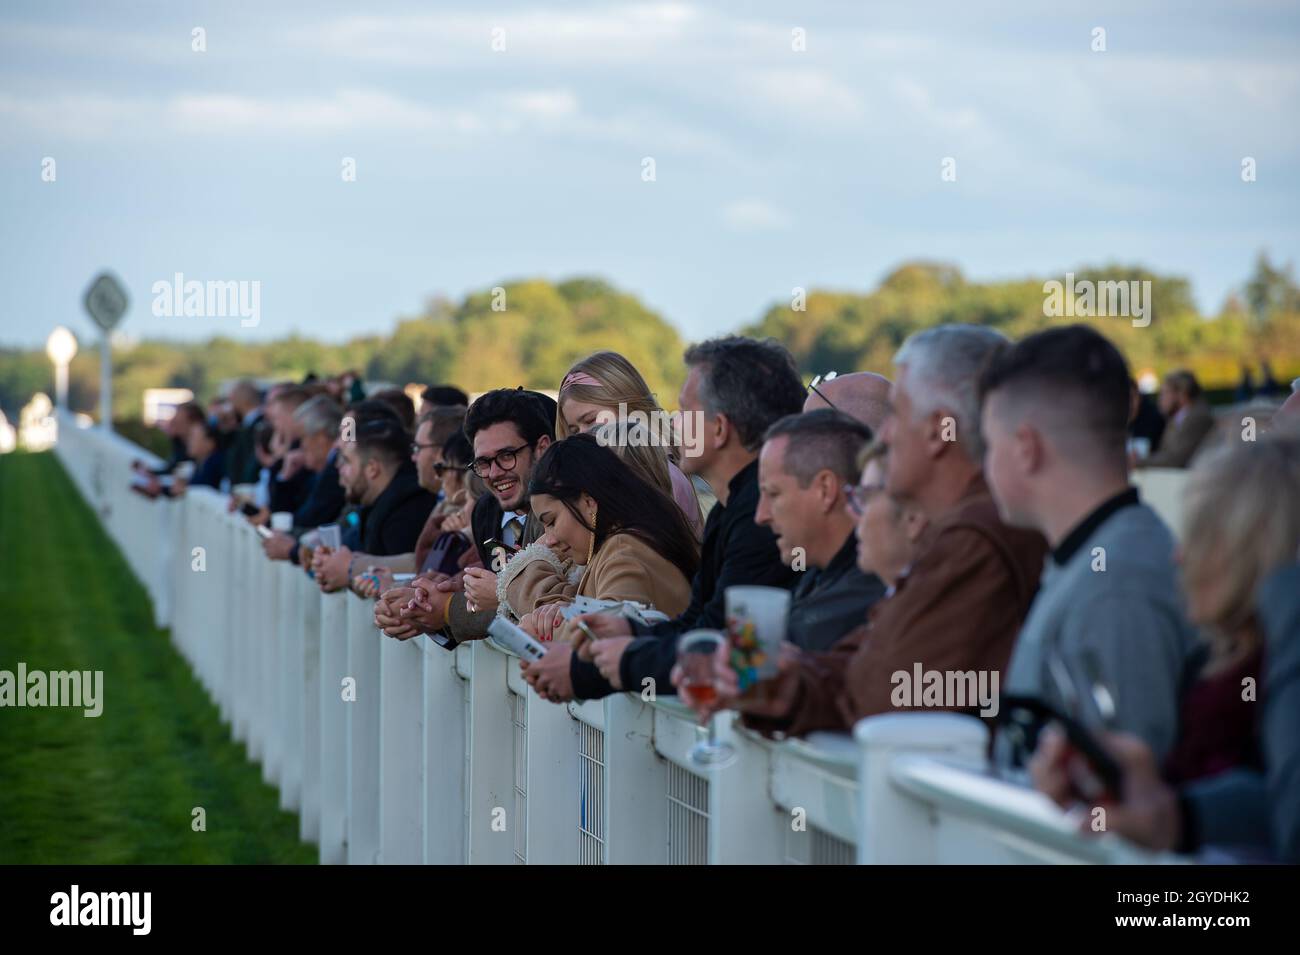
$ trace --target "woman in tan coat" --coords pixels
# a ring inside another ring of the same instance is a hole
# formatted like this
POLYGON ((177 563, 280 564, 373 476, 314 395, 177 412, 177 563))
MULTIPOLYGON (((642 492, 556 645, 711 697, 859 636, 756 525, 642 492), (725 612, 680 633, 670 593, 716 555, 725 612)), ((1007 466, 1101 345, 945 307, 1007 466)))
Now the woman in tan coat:
POLYGON ((520 625, 546 640, 558 630, 558 607, 576 595, 609 600, 633 601, 673 617, 689 604, 691 580, 699 563, 698 544, 681 510, 669 495, 653 486, 591 435, 576 435, 553 445, 535 467, 530 484, 530 509, 543 528, 542 544, 563 564, 580 566, 572 593, 542 596, 534 612, 524 615, 520 625))

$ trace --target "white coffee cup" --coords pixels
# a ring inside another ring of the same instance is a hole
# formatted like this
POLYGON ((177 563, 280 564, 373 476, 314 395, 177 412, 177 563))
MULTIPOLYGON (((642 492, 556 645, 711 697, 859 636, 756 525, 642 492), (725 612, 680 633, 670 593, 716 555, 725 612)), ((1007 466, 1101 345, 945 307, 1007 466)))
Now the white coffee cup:
POLYGON ((271 515, 271 529, 277 532, 287 533, 291 531, 293 526, 293 512, 276 512, 271 515))

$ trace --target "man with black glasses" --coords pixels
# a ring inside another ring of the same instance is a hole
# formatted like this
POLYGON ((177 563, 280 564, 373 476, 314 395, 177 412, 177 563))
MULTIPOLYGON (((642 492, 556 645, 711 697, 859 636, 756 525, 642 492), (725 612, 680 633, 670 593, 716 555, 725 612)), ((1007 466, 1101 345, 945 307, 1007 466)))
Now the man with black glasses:
POLYGON ((482 567, 468 569, 462 580, 417 579, 415 588, 397 588, 382 595, 376 610, 376 623, 390 636, 408 637, 420 632, 435 634, 435 641, 450 649, 461 641, 483 638, 496 610, 496 571, 501 565, 500 547, 513 552, 541 536, 529 514, 527 489, 533 466, 554 440, 555 402, 543 395, 521 389, 498 389, 484 394, 468 409, 462 429, 475 450, 471 470, 486 482, 489 492, 477 500, 471 518, 471 529, 482 567), (422 611, 402 617, 397 612, 415 597, 422 611))

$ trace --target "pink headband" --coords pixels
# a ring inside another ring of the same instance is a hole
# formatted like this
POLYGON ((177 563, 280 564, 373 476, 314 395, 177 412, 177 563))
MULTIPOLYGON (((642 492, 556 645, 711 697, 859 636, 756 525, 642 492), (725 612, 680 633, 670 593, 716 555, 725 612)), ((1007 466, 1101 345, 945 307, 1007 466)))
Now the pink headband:
POLYGON ((603 383, 586 372, 578 371, 572 371, 566 375, 561 384, 561 391, 572 385, 590 385, 600 387, 603 383))

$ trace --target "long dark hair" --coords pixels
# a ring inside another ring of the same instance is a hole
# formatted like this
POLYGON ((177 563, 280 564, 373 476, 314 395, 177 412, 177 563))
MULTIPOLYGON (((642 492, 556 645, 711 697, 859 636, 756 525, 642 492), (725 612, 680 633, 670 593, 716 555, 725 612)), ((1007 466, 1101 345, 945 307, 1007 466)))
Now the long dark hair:
POLYGON ((546 494, 562 501, 579 522, 594 534, 597 550, 611 535, 629 532, 641 539, 680 570, 688 580, 692 579, 699 565, 699 553, 694 534, 675 500, 645 480, 592 434, 578 434, 552 444, 534 467, 528 489, 529 495, 546 494), (577 507, 578 497, 585 492, 597 503, 597 511, 594 529, 577 507))

